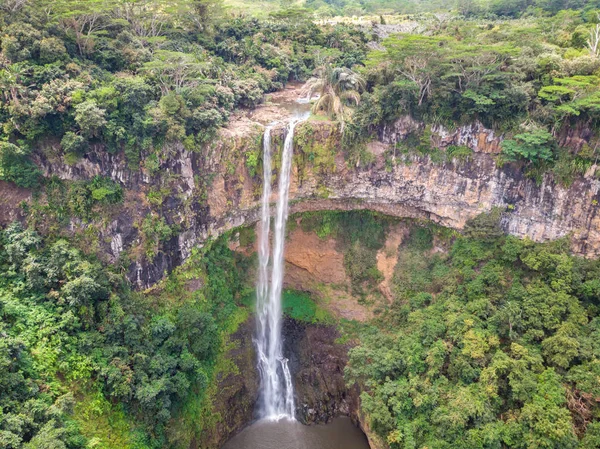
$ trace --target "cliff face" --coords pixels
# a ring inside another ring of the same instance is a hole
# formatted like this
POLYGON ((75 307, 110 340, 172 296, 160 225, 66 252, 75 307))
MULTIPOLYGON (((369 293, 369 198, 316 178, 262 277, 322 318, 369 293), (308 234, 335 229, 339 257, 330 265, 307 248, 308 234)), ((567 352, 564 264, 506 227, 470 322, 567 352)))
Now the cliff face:
MULTIPOLYGON (((232 346, 227 352, 224 357, 228 362, 229 371, 217 373, 215 390, 209 401, 212 406, 208 415, 204 417, 206 422, 200 432, 190 441, 179 441, 179 446, 194 449, 216 449, 221 447, 227 440, 240 431, 254 419, 255 407, 259 386, 259 376, 256 367, 256 355, 252 339, 255 327, 254 316, 250 316, 231 337, 232 346)), ((198 427, 201 423, 184 423, 184 426, 198 427)), ((174 435, 179 428, 175 427, 174 435)))
MULTIPOLYGON (((424 125, 406 117, 380 130, 378 140, 368 145, 369 162, 360 166, 348 166, 334 123, 313 121, 298 126, 291 192, 291 211, 370 209, 394 216, 427 219, 455 229, 462 229, 467 220, 494 207, 506 209, 501 226, 508 233, 540 242, 570 235, 574 252, 590 257, 600 256, 600 219, 598 215, 600 196, 600 182, 591 175, 577 178, 569 188, 558 185, 548 174, 539 185, 525 177, 518 165, 496 166, 495 156, 500 150, 501 137, 477 123, 452 130, 433 126, 431 144, 443 150, 450 145, 468 146, 473 152, 468 159, 434 162, 430 157, 412 154, 394 155, 393 145, 424 125)), ((241 116, 223 130, 215 144, 193 153, 178 145, 166 146, 161 156, 159 169, 153 173, 129 169, 122 155, 111 155, 97 148, 72 165, 66 164, 62 155, 55 149, 39 152, 38 163, 46 174, 70 180, 88 179, 96 175, 109 176, 127 189, 125 204, 111 209, 107 217, 93 224, 98 234, 99 250, 110 261, 115 261, 126 253, 131 261, 128 277, 140 288, 147 288, 188 257, 193 247, 234 227, 252 224, 258 220, 261 185, 261 136, 265 128, 259 123, 241 116), (140 221, 153 210, 177 230, 177 236, 161 243, 156 256, 151 261, 138 250, 144 238, 140 230, 140 221), (159 186, 167 191, 160 205, 149 203, 147 193, 159 186)), ((73 219, 65 233, 84 232, 91 225, 73 219)), ((274 147, 279 153, 284 130, 283 125, 274 130, 274 147)), ((14 207, 2 217, 4 222, 17 217, 14 207)), ((275 193, 271 199, 276 200, 276 179, 272 179, 275 193)), ((568 134, 564 137, 574 141, 575 137, 568 134)))
POLYGON ((295 393, 297 402, 296 407, 298 419, 305 424, 326 423, 335 417, 342 415, 349 416, 358 424, 359 389, 349 389, 346 385, 344 379, 344 369, 348 361, 348 355, 349 345, 339 344, 335 340, 341 336, 335 326, 309 324, 287 319, 284 323, 283 332, 285 339, 284 353, 290 355, 290 368, 294 378, 295 393))

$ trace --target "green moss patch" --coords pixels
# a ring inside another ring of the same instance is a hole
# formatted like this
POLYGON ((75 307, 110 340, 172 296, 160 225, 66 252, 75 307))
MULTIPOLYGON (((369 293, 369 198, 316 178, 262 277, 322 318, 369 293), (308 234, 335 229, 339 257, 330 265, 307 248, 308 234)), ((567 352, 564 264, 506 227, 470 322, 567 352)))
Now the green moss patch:
POLYGON ((285 290, 282 296, 283 310, 285 315, 295 320, 312 323, 322 323, 329 322, 333 319, 328 312, 317 305, 308 293, 292 290, 285 290))

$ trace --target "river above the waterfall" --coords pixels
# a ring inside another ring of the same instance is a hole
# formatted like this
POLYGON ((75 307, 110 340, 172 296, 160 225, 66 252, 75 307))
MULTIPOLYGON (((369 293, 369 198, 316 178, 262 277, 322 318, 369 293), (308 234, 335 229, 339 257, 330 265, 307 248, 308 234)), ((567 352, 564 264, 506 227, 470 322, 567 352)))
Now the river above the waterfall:
POLYGON ((260 420, 254 423, 235 436, 224 445, 222 449, 370 449, 366 436, 358 428, 354 426, 349 418, 336 418, 330 424, 306 426, 296 421, 283 420, 277 421, 260 420))

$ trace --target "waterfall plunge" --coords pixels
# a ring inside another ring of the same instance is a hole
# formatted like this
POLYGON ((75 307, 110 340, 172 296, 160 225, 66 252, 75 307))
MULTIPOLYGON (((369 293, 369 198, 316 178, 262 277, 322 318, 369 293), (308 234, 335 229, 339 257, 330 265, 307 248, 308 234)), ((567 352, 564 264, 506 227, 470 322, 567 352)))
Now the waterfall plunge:
POLYGON ((263 184, 259 246, 259 269, 257 285, 257 337, 256 342, 258 357, 258 364, 261 380, 262 418, 277 420, 282 418, 295 419, 295 409, 293 385, 287 359, 283 356, 281 331, 282 323, 282 309, 281 300, 283 280, 285 232, 288 213, 288 200, 293 148, 294 128, 299 121, 292 119, 289 125, 283 148, 278 188, 278 197, 273 236, 273 255, 271 261, 271 273, 269 285, 269 267, 270 255, 269 244, 270 222, 270 209, 269 200, 271 193, 270 183, 272 174, 271 158, 272 154, 271 141, 271 128, 267 128, 264 135, 263 160, 263 184))

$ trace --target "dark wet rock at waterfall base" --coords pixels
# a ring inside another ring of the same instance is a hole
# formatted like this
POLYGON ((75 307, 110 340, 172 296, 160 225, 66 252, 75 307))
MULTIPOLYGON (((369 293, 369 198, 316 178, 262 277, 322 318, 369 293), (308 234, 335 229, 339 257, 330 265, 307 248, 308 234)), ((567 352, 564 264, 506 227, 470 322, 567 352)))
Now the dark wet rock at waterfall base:
POLYGON ((234 365, 234 369, 219 374, 217 380, 216 396, 212 400, 211 420, 215 420, 217 424, 203 430, 201 435, 190 445, 190 449, 216 449, 221 447, 226 441, 253 421, 256 401, 258 396, 259 382, 258 373, 256 369, 256 355, 252 338, 255 327, 254 317, 250 317, 246 322, 242 323, 237 331, 231 338, 233 344, 226 357, 234 365))
POLYGON ((286 318, 283 325, 284 347, 284 354, 290 358, 290 367, 294 381, 296 401, 296 416, 298 420, 305 424, 327 423, 337 416, 349 416, 356 424, 358 405, 358 391, 347 388, 344 379, 344 369, 347 363, 349 346, 336 343, 340 335, 335 326, 306 323, 286 318))
MULTIPOLYGON (((288 357, 295 387, 296 405, 296 416, 299 421, 307 425, 329 423, 337 416, 349 416, 358 425, 358 391, 346 387, 343 376, 344 368, 347 362, 348 345, 336 343, 340 335, 335 326, 307 323, 285 318, 283 324, 284 354, 288 357)), ((255 420, 256 416, 259 382, 253 338, 255 330, 255 317, 251 316, 232 337, 233 346, 227 354, 227 358, 235 365, 235 369, 217 378, 218 384, 211 412, 216 422, 212 427, 204 429, 201 435, 191 444, 191 449, 216 449, 255 420)))

